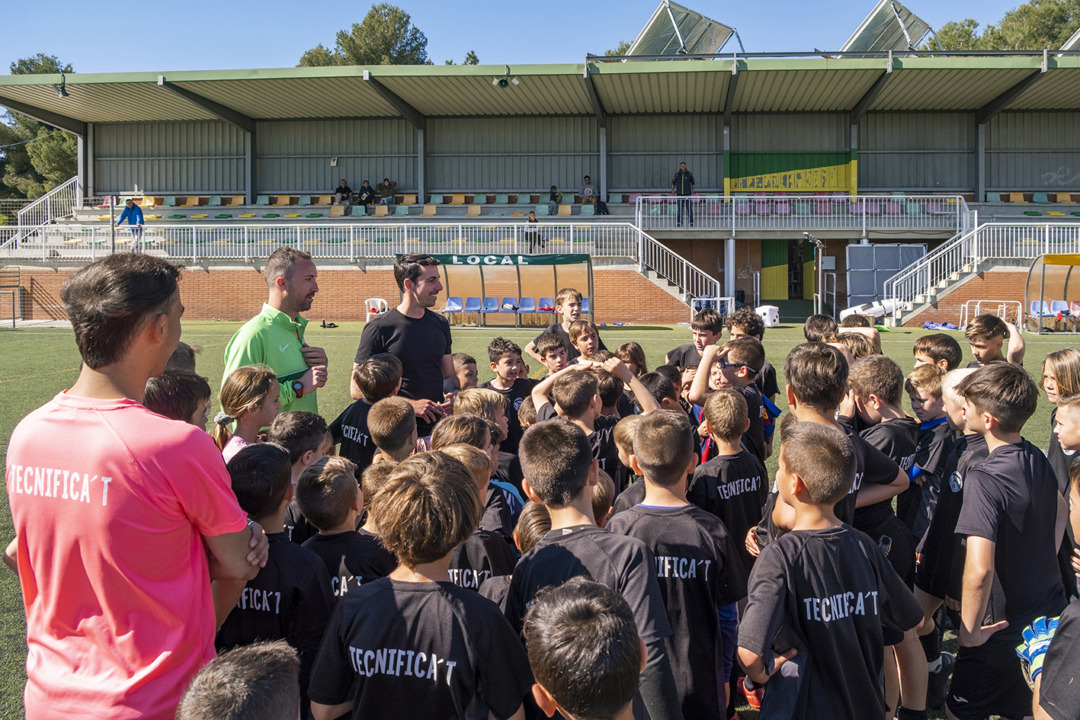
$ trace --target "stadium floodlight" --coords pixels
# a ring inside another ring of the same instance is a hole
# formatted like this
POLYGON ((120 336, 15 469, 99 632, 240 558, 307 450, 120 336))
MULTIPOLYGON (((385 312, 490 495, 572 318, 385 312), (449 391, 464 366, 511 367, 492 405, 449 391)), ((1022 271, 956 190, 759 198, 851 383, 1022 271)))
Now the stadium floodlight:
POLYGON ((56 92, 59 98, 65 98, 69 97, 69 93, 66 90, 66 77, 64 73, 61 73, 61 83, 53 86, 54 91, 56 92))
POLYGON ((675 57, 683 55, 717 54, 736 32, 733 28, 718 22, 690 9, 667 0, 663 0, 627 51, 626 56, 658 56, 669 55, 675 57))
POLYGON ((880 0, 877 4, 843 46, 841 52, 865 52, 914 51, 929 36, 933 37, 936 44, 940 47, 935 33, 929 24, 900 3, 893 0, 880 0))

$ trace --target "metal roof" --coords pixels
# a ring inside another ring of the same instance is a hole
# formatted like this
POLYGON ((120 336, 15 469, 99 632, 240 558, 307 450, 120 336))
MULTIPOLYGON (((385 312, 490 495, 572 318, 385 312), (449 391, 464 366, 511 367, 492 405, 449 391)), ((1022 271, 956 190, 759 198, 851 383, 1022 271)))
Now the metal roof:
POLYGON ((22 112, 32 110, 81 123, 96 123, 209 119, 226 116, 239 123, 263 119, 368 117, 406 117, 419 124, 427 117, 524 116, 610 114, 851 111, 861 104, 868 111, 976 111, 995 101, 1004 110, 1080 110, 1080 54, 1003 54, 921 56, 910 54, 828 57, 709 56, 675 62, 611 62, 606 58, 589 57, 584 64, 512 66, 383 66, 189 72, 0 76, 0 103, 22 112), (503 88, 494 83, 503 78, 511 81, 503 88), (66 98, 55 90, 63 81, 66 98))

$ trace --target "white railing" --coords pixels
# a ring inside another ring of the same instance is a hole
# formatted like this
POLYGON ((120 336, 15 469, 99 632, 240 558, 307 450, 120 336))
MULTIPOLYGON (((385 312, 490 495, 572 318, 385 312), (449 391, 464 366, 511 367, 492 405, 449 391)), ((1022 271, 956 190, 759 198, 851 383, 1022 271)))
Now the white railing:
POLYGON ((17 214, 17 224, 21 234, 26 234, 34 229, 53 222, 54 220, 72 215, 74 208, 82 206, 82 189, 77 176, 71 178, 19 210, 17 214))
POLYGON ((1080 223, 1058 223, 984 223, 944 244, 916 263, 887 280, 884 287, 885 297, 899 301, 896 316, 901 312, 905 303, 919 302, 943 288, 960 272, 976 271, 982 261, 994 259, 1032 260, 1045 253, 1080 253, 1080 223))
POLYGON ((891 229, 945 229, 957 233, 964 224, 964 217, 970 212, 962 196, 924 195, 836 195, 827 196, 812 195, 760 196, 718 196, 698 195, 687 197, 664 195, 639 196, 635 204, 636 224, 644 230, 694 226, 700 228, 729 230, 733 235, 741 231, 766 230, 860 230, 864 238, 870 230, 891 229))
POLYGON ((46 262, 91 261, 115 250, 145 252, 184 262, 217 261, 251 261, 266 257, 280 245, 292 245, 312 254, 316 260, 331 259, 354 261, 360 258, 388 259, 405 252, 424 252, 434 254, 473 254, 584 253, 596 258, 623 260, 637 265, 640 271, 651 271, 678 287, 684 301, 690 304, 696 299, 715 299, 720 305, 730 300, 721 296, 722 282, 676 254, 632 224, 613 222, 538 223, 538 235, 544 246, 539 248, 527 222, 436 222, 425 224, 346 224, 324 225, 300 224, 150 224, 141 232, 127 226, 55 224, 35 228, 26 236, 12 235, 7 242, 0 242, 0 259, 23 259, 46 262))

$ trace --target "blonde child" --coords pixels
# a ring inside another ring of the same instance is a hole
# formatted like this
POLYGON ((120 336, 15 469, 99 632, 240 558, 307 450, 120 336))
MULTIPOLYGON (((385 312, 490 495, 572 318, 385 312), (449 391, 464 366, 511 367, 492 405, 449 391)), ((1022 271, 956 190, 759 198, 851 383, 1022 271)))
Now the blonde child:
POLYGON ((1047 456, 1054 470, 1059 489, 1063 495, 1067 495, 1069 484, 1069 470, 1076 452, 1063 449, 1059 440, 1057 430, 1057 417, 1062 399, 1068 396, 1080 393, 1080 348, 1066 348, 1048 354, 1043 362, 1041 384, 1049 400, 1055 407, 1051 414, 1051 434, 1047 452, 1047 456))
POLYGON ((241 448, 255 443, 262 428, 270 425, 281 409, 279 385, 274 371, 266 365, 251 365, 237 368, 225 378, 219 397, 223 410, 214 418, 213 439, 221 450, 226 464, 241 448), (231 432, 229 427, 234 421, 237 426, 231 432))

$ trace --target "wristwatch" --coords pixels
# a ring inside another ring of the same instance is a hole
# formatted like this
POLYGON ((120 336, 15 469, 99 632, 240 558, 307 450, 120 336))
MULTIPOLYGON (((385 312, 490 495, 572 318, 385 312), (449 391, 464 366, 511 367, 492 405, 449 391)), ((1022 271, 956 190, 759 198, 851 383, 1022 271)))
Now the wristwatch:
POLYGON ((303 389, 304 387, 302 382, 298 380, 294 380, 291 384, 291 387, 295 394, 298 399, 303 396, 303 389))

